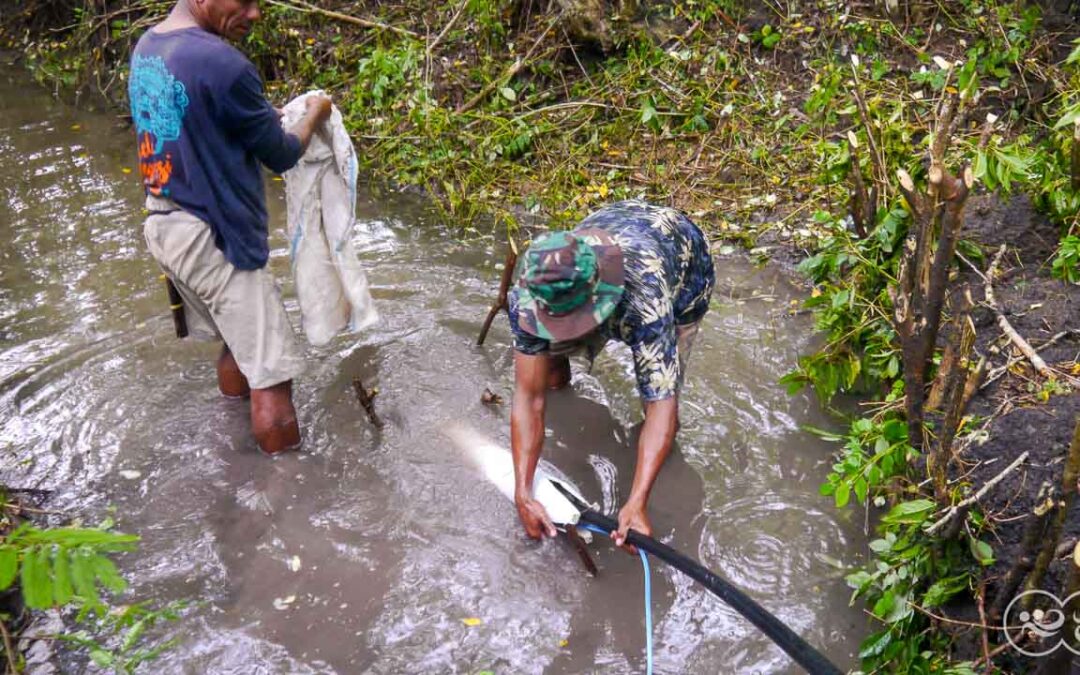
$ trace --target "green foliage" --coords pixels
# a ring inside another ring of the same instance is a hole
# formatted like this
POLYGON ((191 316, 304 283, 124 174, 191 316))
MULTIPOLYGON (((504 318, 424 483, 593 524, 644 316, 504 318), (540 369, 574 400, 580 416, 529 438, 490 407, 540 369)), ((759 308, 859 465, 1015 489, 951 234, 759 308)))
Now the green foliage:
POLYGON ((1052 276, 1071 283, 1080 283, 1080 237, 1070 234, 1063 239, 1053 261, 1052 268, 1052 276))
POLYGON ((866 504, 868 499, 884 492, 892 479, 905 474, 910 461, 918 455, 909 443, 906 423, 896 415, 890 415, 879 421, 869 418, 858 418, 853 421, 847 434, 839 435, 817 432, 825 438, 843 442, 842 450, 827 479, 820 489, 821 494, 834 496, 836 506, 841 509, 848 504, 853 493, 858 503, 866 504))
POLYGON ((119 675, 131 675, 141 666, 156 659, 163 653, 178 644, 179 639, 163 640, 153 640, 150 631, 163 622, 176 622, 187 604, 178 602, 161 609, 154 609, 144 604, 128 605, 96 617, 90 627, 72 634, 60 635, 61 639, 86 649, 92 662, 100 668, 110 670, 119 675))
POLYGON ((0 590, 10 587, 18 575, 24 600, 28 607, 39 609, 67 605, 77 599, 83 607, 93 610, 103 609, 100 593, 101 588, 119 594, 127 586, 106 554, 132 550, 139 537, 114 533, 99 529, 59 528, 40 530, 25 523, 13 531, 0 542, 0 590))
POLYGON ((0 591, 10 588, 17 580, 26 606, 32 609, 78 608, 77 620, 85 626, 75 633, 54 636, 87 649, 90 659, 99 667, 124 675, 134 672, 137 667, 156 658, 163 652, 176 644, 177 640, 157 640, 147 632, 161 622, 177 620, 184 603, 174 603, 158 611, 145 604, 111 607, 104 602, 103 593, 121 594, 128 586, 109 556, 134 549, 139 537, 109 531, 105 526, 98 528, 63 527, 43 529, 24 523, 0 539, 0 591))

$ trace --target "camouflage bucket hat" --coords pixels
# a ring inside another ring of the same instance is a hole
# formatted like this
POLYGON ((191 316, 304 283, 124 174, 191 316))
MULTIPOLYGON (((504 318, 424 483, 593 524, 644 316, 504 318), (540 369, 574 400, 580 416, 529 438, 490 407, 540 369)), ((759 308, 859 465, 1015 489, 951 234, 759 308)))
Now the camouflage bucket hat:
POLYGON ((594 330, 610 316, 622 295, 624 280, 622 252, 607 232, 590 227, 568 232, 562 231, 547 234, 536 239, 525 253, 518 267, 518 324, 526 332, 551 341, 573 340, 594 330))

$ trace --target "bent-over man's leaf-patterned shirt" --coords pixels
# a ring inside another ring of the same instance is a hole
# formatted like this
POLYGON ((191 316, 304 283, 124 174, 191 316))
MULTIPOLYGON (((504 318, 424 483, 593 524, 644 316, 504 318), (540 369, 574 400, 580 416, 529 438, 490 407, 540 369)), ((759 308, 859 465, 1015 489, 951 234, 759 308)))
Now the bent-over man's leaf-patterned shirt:
POLYGON ((613 313, 598 329, 601 339, 597 341, 595 333, 569 343, 553 343, 525 332, 517 322, 518 303, 517 286, 510 292, 508 312, 516 351, 531 355, 546 352, 565 353, 577 344, 589 347, 591 359, 607 340, 619 340, 631 347, 639 392, 644 401, 657 401, 677 395, 683 378, 678 350, 677 327, 698 322, 707 311, 715 280, 713 264, 706 237, 688 217, 674 209, 655 206, 639 201, 625 201, 606 206, 585 218, 578 226, 603 229, 609 233, 622 251, 625 277, 624 291, 613 313))

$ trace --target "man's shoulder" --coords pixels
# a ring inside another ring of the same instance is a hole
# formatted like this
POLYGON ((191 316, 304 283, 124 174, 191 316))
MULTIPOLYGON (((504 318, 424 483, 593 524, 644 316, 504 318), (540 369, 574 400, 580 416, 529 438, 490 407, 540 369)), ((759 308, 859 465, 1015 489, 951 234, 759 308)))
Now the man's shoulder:
POLYGON ((237 48, 218 36, 199 28, 188 28, 158 33, 151 29, 145 32, 140 38, 133 53, 133 57, 160 56, 166 59, 174 69, 179 68, 215 80, 232 81, 248 68, 253 68, 251 61, 237 48))

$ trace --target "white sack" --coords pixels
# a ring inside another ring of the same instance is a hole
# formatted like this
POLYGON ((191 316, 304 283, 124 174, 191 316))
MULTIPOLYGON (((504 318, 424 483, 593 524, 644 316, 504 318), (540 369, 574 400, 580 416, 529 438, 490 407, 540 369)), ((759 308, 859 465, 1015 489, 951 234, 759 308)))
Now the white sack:
MULTIPOLYGON (((311 345, 324 345, 341 332, 356 332, 375 324, 379 319, 370 294, 368 281, 351 242, 355 221, 357 170, 356 154, 338 109, 334 107, 330 117, 313 137, 304 155, 296 166, 285 173, 288 231, 294 280, 301 310, 303 331, 311 345)), ((293 99, 284 108, 283 124, 287 130, 304 116, 307 97, 323 92, 313 91, 293 99)))

